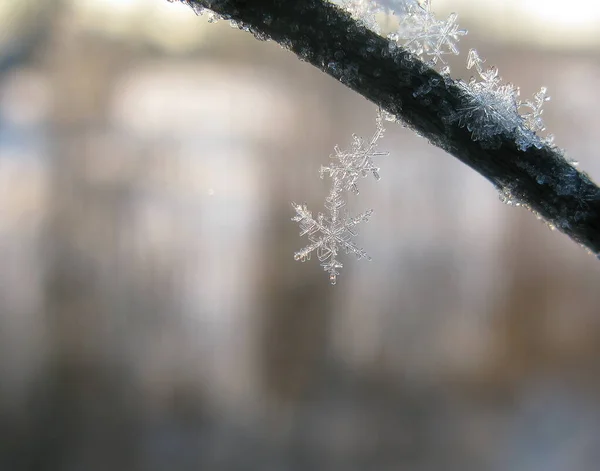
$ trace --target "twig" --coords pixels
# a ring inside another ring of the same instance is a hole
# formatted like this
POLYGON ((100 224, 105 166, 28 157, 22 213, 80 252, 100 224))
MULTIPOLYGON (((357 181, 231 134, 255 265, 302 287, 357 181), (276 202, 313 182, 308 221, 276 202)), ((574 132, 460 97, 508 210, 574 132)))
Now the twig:
POLYGON ((419 134, 471 167, 499 188, 509 198, 536 212, 557 228, 598 255, 600 251, 600 190, 586 174, 575 169, 563 156, 559 149, 548 145, 538 148, 531 146, 524 150, 518 149, 516 133, 510 132, 496 135, 493 141, 473 141, 469 123, 459 123, 453 118, 456 112, 468 106, 468 98, 454 80, 440 74, 402 49, 394 46, 387 40, 356 22, 347 12, 324 0, 184 0, 189 4, 208 8, 225 19, 234 21, 260 39, 270 39, 297 54, 300 59, 310 63, 397 117, 419 134), (417 92, 426 89, 427 93, 417 92))

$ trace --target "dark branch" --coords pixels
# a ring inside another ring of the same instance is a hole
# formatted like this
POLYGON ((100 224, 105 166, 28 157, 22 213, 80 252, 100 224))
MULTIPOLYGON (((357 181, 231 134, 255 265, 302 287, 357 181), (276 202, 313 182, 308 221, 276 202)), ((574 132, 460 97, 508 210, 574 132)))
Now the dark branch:
POLYGON ((400 48, 390 47, 389 41, 360 25, 341 9, 323 0, 186 0, 187 4, 206 7, 225 18, 233 20, 260 39, 271 39, 292 51, 302 60, 310 63, 400 119, 418 133, 471 167, 518 202, 538 213, 560 230, 595 253, 600 254, 600 190, 585 173, 577 171, 562 155, 559 149, 548 146, 519 149, 516 133, 508 132, 494 136, 494 141, 474 141, 468 126, 460 126, 453 117, 455 111, 467 105, 467 97, 454 81, 441 75, 400 48), (415 93, 426 88, 428 93, 415 93))

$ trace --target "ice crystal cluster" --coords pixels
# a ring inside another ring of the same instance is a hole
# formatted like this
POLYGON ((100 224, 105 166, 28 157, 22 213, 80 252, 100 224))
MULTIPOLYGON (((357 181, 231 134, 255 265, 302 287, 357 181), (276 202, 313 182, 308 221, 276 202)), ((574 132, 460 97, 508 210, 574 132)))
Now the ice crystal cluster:
MULTIPOLYGON (((474 68, 477 75, 468 82, 457 80, 456 84, 464 91, 465 103, 449 117, 448 121, 468 128, 474 140, 482 141, 482 145, 494 146, 500 134, 511 133, 516 134, 516 142, 520 149, 524 150, 533 145, 539 148, 546 144, 553 145, 553 136, 542 138, 537 134, 545 130, 543 119, 543 104, 549 100, 546 88, 542 87, 530 100, 521 101, 519 87, 503 83, 496 67, 483 68, 484 62, 475 50, 470 50, 467 59, 467 69, 474 68)), ((468 32, 458 26, 458 14, 452 13, 445 19, 437 19, 432 10, 432 0, 328 0, 344 9, 361 24, 381 35, 381 30, 377 18, 378 14, 395 15, 398 21, 398 29, 386 35, 391 43, 402 47, 432 67, 440 65, 442 74, 449 78, 450 70, 444 57, 449 54, 459 55, 458 42, 468 32)), ((179 0, 192 7, 197 14, 206 13, 210 22, 218 21, 219 16, 191 0, 179 0)), ((417 95, 428 94, 426 87, 416 91, 417 95)), ((252 32, 260 39, 266 39, 256 32, 252 32)), ((397 120, 392 116, 386 116, 386 120, 397 120)), ((232 21, 232 26, 241 27, 236 22, 232 21)))
POLYGON ((354 217, 350 216, 344 208, 347 202, 344 196, 348 191, 358 195, 358 180, 371 174, 379 181, 379 170, 372 158, 389 154, 377 150, 377 143, 384 135, 383 115, 380 109, 376 119, 376 131, 368 142, 353 134, 353 142, 349 150, 342 150, 336 146, 330 156, 331 164, 321 167, 320 174, 322 179, 328 176, 331 180, 331 188, 325 202, 327 214, 319 212, 315 218, 306 204, 291 203, 296 213, 292 220, 299 223, 301 236, 308 235, 309 244, 294 254, 294 259, 298 261, 309 261, 314 251, 324 270, 328 273, 331 284, 336 284, 339 271, 343 266, 338 257, 341 252, 355 255, 357 259, 372 260, 365 251, 354 243, 353 239, 357 234, 355 227, 362 222, 367 222, 374 211, 370 209, 354 217))
MULTIPOLYGON (((496 67, 484 67, 484 62, 473 48, 467 56, 467 68, 475 71, 477 75, 468 82, 456 81, 457 85, 462 89, 466 98, 465 104, 449 118, 449 122, 455 122, 471 131, 473 140, 483 141, 487 145, 493 146, 498 135, 505 133, 515 133, 517 137, 517 145, 524 150, 530 146, 540 147, 546 144, 552 144, 553 136, 542 138, 537 135, 545 129, 542 117, 544 103, 549 100, 546 88, 542 87, 530 100, 521 101, 519 88, 503 82, 496 67)), ((440 20, 432 13, 432 0, 380 0, 376 3, 372 0, 341 0, 341 6, 346 9, 359 21, 377 32, 381 31, 376 21, 376 13, 383 12, 397 16, 399 26, 397 30, 388 34, 387 38, 393 43, 403 47, 431 67, 440 65, 442 74, 449 78, 450 69, 446 64, 445 56, 449 54, 459 55, 458 42, 468 32, 458 26, 458 14, 452 13, 446 19, 440 20)), ((430 88, 424 87, 414 93, 424 96, 430 88)))

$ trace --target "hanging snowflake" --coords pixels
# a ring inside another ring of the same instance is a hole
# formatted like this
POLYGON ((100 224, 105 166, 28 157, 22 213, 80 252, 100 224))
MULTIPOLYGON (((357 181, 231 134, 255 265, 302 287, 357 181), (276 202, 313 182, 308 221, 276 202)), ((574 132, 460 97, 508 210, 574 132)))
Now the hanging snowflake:
POLYGON ((351 217, 344 211, 339 210, 346 204, 341 195, 342 189, 335 184, 326 200, 325 206, 329 211, 329 216, 319 212, 315 220, 305 204, 291 203, 297 214, 291 219, 299 223, 301 230, 300 236, 308 234, 310 244, 294 254, 294 260, 305 261, 310 260, 311 254, 315 251, 323 269, 329 273, 331 284, 336 284, 339 269, 344 267, 337 257, 342 250, 347 254, 353 253, 359 259, 364 258, 371 260, 367 253, 352 242, 352 238, 358 234, 352 229, 361 222, 367 222, 373 211, 369 210, 356 217, 351 217))
POLYGON ((383 136, 385 130, 383 126, 383 112, 379 110, 376 120, 376 130, 369 142, 365 144, 364 139, 353 133, 353 140, 350 151, 341 150, 338 146, 334 147, 335 154, 330 155, 330 159, 334 161, 328 166, 322 166, 320 170, 320 175, 322 179, 327 173, 334 181, 339 181, 343 183, 343 189, 354 193, 359 194, 357 183, 359 178, 368 176, 371 172, 376 180, 380 180, 379 169, 373 162, 373 157, 386 156, 390 153, 376 150, 378 142, 383 136))

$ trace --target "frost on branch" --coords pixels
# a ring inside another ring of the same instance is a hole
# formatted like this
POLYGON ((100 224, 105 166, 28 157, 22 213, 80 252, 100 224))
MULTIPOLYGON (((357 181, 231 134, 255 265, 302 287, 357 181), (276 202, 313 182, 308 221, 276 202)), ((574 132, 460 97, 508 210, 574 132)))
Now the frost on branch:
MULTIPOLYGON (((532 145, 540 149, 545 144, 552 145, 553 136, 542 138, 537 134, 545 129, 542 118, 544 102, 549 100, 544 87, 530 100, 520 101, 518 88, 509 83, 503 83, 495 67, 484 68, 484 62, 473 49, 469 52, 467 69, 475 68, 477 76, 468 82, 458 81, 458 86, 465 92, 466 102, 447 119, 451 123, 457 122, 471 131, 472 138, 489 147, 497 147, 500 134, 514 133, 518 147, 523 151, 532 145)), ((449 69, 444 59, 445 54, 459 54, 457 44, 461 37, 467 34, 466 30, 459 29, 457 22, 457 15, 453 13, 445 20, 438 20, 432 11, 431 0, 378 0, 376 4, 371 0, 338 0, 339 4, 364 24, 379 32, 375 17, 379 11, 397 15, 399 22, 398 30, 388 35, 388 40, 400 45, 423 60, 431 67, 439 63, 444 64, 441 74, 449 78, 449 69)), ((431 84, 424 84, 413 92, 414 97, 424 95, 431 91, 431 84)), ((389 116, 385 118, 396 122, 395 116, 389 116)))
POLYGON ((551 143, 551 138, 545 140, 540 138, 536 133, 545 129, 541 116, 543 112, 542 107, 544 102, 549 100, 544 87, 534 95, 533 101, 519 101, 520 90, 509 83, 503 83, 496 67, 483 68, 484 62, 479 56, 476 50, 472 49, 468 53, 467 69, 475 68, 480 79, 473 78, 467 83, 460 81, 456 82, 464 90, 467 101, 465 105, 457 109, 450 121, 466 127, 472 134, 472 138, 477 141, 486 141, 487 145, 493 145, 495 136, 505 133, 516 133, 518 147, 523 150, 533 145, 539 148, 546 143, 551 143), (528 108, 530 112, 520 115, 519 108, 528 108))
POLYGON ((532 131, 536 132, 545 130, 545 126, 542 117, 543 111, 542 107, 543 107, 544 102, 551 100, 549 96, 547 96, 547 91, 546 87, 541 87, 540 91, 535 94, 532 101, 528 100, 520 103, 519 107, 529 108, 528 112, 522 114, 526 127, 532 131))
POLYGON ((464 90, 467 97, 467 103, 462 108, 458 108, 450 121, 458 121, 459 125, 466 126, 471 133, 474 140, 488 140, 499 134, 513 131, 521 125, 522 119, 518 112, 518 103, 519 89, 510 84, 503 84, 496 67, 483 68, 484 61, 480 58, 475 50, 471 49, 468 56, 467 69, 475 68, 480 80, 473 78, 467 83, 459 81, 459 86, 464 90))
POLYGON ((359 178, 368 176, 371 172, 376 180, 380 180, 379 169, 373 162, 374 157, 389 155, 389 152, 376 151, 378 141, 382 138, 384 133, 383 120, 383 112, 379 110, 376 120, 376 130, 369 142, 365 143, 364 139, 353 133, 353 142, 349 151, 343 151, 337 146, 334 147, 335 154, 330 155, 330 159, 334 161, 328 166, 322 166, 320 170, 320 175, 322 179, 327 174, 332 178, 334 182, 340 182, 344 190, 351 191, 356 194, 359 194, 357 183, 359 178))
MULTIPOLYGON (((191 0, 178 0, 182 3, 189 6, 194 12, 197 16, 201 16, 205 14, 208 22, 211 23, 215 23, 221 19, 221 16, 209 9, 204 7, 197 3, 191 0)), ((177 0, 166 0, 172 3, 177 0)))
POLYGON ((381 9, 377 2, 373 0, 341 0, 341 6, 352 15, 351 16, 360 22, 366 27, 375 32, 380 33, 380 28, 378 22, 377 24, 376 15, 381 9))
POLYGON ((429 65, 435 65, 439 61, 446 64, 442 56, 446 54, 459 54, 457 44, 461 36, 467 35, 467 31, 459 29, 457 22, 458 15, 453 13, 445 20, 438 20, 431 11, 431 0, 425 0, 420 4, 408 5, 406 13, 400 19, 400 25, 398 31, 388 35, 388 39, 397 42, 414 54, 422 58, 427 55, 429 65))
POLYGON ((301 231, 300 236, 308 235, 310 244, 294 254, 294 260, 305 261, 310 259, 311 255, 315 250, 323 268, 329 274, 331 283, 335 284, 342 264, 338 258, 339 253, 353 254, 359 259, 371 260, 365 251, 357 246, 351 239, 358 235, 354 229, 360 222, 367 222, 374 210, 368 210, 355 217, 351 217, 343 208, 346 204, 343 193, 349 191, 358 194, 357 182, 360 177, 367 177, 371 172, 377 181, 379 168, 373 162, 373 157, 388 155, 388 153, 375 150, 378 142, 384 134, 383 119, 383 111, 379 110, 376 120, 376 130, 369 142, 353 134, 353 143, 349 151, 342 151, 336 145, 334 154, 329 157, 334 161, 328 166, 322 166, 320 173, 323 179, 327 174, 332 180, 331 189, 324 204, 329 214, 319 213, 315 219, 305 204, 291 203, 296 213, 292 220, 299 223, 301 231))

